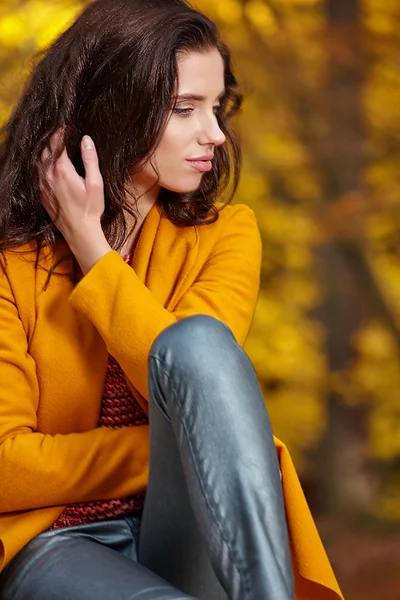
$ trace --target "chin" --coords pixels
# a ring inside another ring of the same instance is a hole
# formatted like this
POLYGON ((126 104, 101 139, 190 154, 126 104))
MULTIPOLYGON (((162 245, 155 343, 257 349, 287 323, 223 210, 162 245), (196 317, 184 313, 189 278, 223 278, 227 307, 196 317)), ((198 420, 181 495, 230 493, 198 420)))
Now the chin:
POLYGON ((176 185, 172 186, 164 185, 162 186, 173 192, 182 194, 194 192, 195 191, 199 188, 201 181, 196 184, 196 185, 192 184, 182 185, 176 185))

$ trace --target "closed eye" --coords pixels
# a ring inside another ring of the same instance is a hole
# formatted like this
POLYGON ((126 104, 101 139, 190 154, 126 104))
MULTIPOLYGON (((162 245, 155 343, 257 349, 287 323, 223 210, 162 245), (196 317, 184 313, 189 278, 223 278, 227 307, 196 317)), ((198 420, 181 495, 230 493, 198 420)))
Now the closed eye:
MULTIPOLYGON (((173 108, 173 113, 180 115, 180 116, 189 117, 190 115, 195 109, 191 107, 192 108, 173 108)), ((222 107, 219 105, 213 107, 213 111, 216 116, 220 114, 222 107)))
POLYGON ((195 109, 191 108, 174 108, 173 111, 176 114, 183 116, 183 115, 188 116, 189 116, 191 112, 195 109))

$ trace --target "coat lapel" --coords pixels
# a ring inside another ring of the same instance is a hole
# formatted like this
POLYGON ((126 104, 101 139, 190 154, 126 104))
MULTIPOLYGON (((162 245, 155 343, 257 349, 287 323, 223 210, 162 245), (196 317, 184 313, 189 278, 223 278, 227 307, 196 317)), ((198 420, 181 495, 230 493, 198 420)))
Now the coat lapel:
POLYGON ((180 298, 186 282, 197 259, 199 243, 196 239, 196 233, 193 227, 179 227, 170 222, 162 213, 160 208, 156 203, 147 216, 132 258, 132 266, 139 278, 153 294, 156 299, 168 310, 173 310, 180 298))

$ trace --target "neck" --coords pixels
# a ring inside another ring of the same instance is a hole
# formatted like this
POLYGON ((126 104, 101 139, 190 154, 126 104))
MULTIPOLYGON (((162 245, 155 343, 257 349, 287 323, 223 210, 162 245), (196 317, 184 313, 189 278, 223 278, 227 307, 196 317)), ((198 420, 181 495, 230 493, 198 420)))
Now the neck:
MULTIPOLYGON (((138 190, 134 190, 128 188, 134 196, 139 198, 135 207, 135 213, 137 217, 137 221, 135 225, 132 215, 127 212, 124 213, 127 225, 127 229, 131 230, 124 244, 119 251, 119 255, 124 256, 133 253, 135 247, 141 231, 144 222, 153 205, 156 203, 158 194, 147 192, 142 195, 138 194, 138 190)), ((127 201, 133 203, 131 196, 127 193, 127 201)))

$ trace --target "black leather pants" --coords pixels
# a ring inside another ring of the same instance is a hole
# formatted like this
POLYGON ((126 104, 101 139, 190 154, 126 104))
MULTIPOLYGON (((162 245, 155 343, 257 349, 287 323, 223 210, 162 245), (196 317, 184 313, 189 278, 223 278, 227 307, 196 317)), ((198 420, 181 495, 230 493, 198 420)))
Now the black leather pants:
POLYGON ((0 577, 0 599, 7 600, 175 600, 188 598, 206 600, 294 600, 293 579, 278 462, 268 417, 253 367, 246 354, 238 345, 228 327, 211 317, 200 315, 177 322, 161 333, 152 346, 149 363, 150 474, 142 519, 123 519, 45 532, 33 539, 11 562, 0 577))

